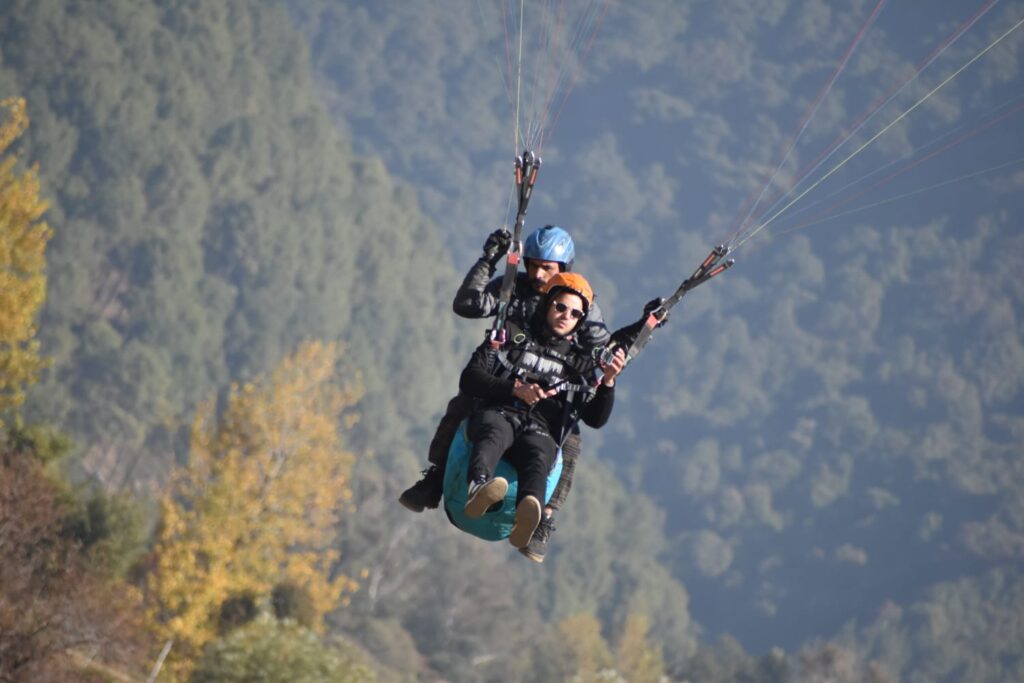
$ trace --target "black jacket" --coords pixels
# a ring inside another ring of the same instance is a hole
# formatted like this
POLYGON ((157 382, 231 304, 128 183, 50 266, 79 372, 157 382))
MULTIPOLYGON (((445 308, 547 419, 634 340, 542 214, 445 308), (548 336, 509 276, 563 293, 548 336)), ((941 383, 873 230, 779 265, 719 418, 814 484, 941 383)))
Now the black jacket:
MULTIPOLYGON (((487 260, 481 258, 469 270, 453 301, 453 312, 464 318, 484 318, 496 315, 501 287, 502 277, 492 279, 495 269, 487 260)), ((516 279, 507 317, 522 326, 531 321, 543 296, 533 288, 526 273, 519 272, 516 279)), ((596 302, 592 302, 586 319, 576 334, 578 344, 588 349, 603 347, 609 342, 611 336, 596 302)))
POLYGON ((507 345, 499 350, 493 349, 488 341, 476 349, 460 378, 460 391, 480 400, 482 408, 500 408, 510 415, 542 428, 559 441, 578 415, 587 426, 600 429, 609 419, 614 403, 614 388, 600 384, 594 392, 574 391, 574 402, 568 405, 569 394, 564 388, 555 395, 529 407, 513 396, 516 377, 526 383, 535 382, 546 387, 571 385, 592 387, 596 381, 597 371, 590 352, 582 348, 571 338, 558 338, 544 332, 538 323, 542 316, 534 315, 530 326, 523 329, 510 322, 507 345))

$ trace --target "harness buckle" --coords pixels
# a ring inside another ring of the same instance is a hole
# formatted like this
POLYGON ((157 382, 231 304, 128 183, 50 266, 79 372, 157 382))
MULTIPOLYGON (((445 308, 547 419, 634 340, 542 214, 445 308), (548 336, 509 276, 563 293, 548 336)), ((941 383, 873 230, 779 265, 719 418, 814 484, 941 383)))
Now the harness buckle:
POLYGON ((507 340, 507 330, 503 327, 496 329, 491 329, 488 334, 488 336, 491 346, 496 349, 504 346, 507 340))

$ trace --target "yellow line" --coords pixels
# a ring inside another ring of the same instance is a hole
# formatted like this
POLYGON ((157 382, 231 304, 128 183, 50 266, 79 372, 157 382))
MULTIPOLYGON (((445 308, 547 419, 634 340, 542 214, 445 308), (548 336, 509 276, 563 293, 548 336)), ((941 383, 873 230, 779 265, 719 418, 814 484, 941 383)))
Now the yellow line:
POLYGON ((908 115, 931 96, 979 59, 1024 23, 1024 19, 1021 20, 992 43, 938 85, 893 121, 881 130, 842 161, 830 171, 787 204, 770 218, 761 224, 734 246, 734 250, 751 238, 765 227, 774 221, 794 204, 836 172, 849 161, 870 145, 879 137, 908 115))

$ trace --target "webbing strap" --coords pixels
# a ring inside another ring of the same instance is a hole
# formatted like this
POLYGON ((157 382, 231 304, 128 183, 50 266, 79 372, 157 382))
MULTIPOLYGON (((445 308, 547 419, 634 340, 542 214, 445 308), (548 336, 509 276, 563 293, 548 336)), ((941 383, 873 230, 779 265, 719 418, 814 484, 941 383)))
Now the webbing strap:
POLYGON ((505 343, 506 337, 504 328, 521 257, 522 249, 521 238, 528 206, 542 160, 532 150, 524 150, 523 154, 515 158, 515 175, 518 194, 518 207, 511 244, 507 254, 505 271, 499 296, 495 320, 490 333, 491 344, 496 348, 505 343))
MULTIPOLYGON (((734 263, 734 259, 721 260, 730 253, 730 248, 723 245, 716 246, 690 276, 680 284, 676 291, 657 308, 649 313, 636 337, 625 350, 628 362, 637 356, 648 343, 653 333, 666 319, 671 308, 675 306, 688 292, 731 267, 734 263)), ((601 352, 601 360, 605 363, 610 362, 617 347, 610 345, 601 352)))
MULTIPOLYGON (((512 377, 519 378, 525 374, 526 369, 511 362, 508 358, 507 351, 498 349, 494 355, 499 364, 508 371, 512 377)), ((550 388, 557 388, 561 390, 580 392, 592 392, 596 388, 584 383, 571 383, 566 380, 555 382, 550 388)))

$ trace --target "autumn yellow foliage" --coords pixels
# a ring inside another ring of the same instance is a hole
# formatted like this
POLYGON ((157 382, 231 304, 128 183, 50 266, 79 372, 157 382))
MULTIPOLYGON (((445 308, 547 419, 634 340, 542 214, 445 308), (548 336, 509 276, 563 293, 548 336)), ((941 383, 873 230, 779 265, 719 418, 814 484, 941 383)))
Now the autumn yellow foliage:
POLYGON ((558 623, 559 634, 563 644, 563 651, 567 657, 567 663, 573 679, 585 683, 598 680, 599 674, 613 667, 614 661, 606 643, 601 634, 601 623, 594 615, 587 613, 578 613, 564 619, 558 623))
POLYGON ((341 387, 334 381, 339 349, 335 344, 310 342, 285 359, 270 376, 248 384, 233 387, 222 414, 218 417, 213 400, 201 406, 193 422, 189 465, 176 472, 162 501, 162 516, 154 553, 154 570, 148 586, 153 622, 164 637, 174 640, 178 656, 192 654, 215 637, 220 607, 228 597, 246 592, 265 597, 276 583, 287 581, 308 590, 319 617, 344 602, 358 584, 347 576, 332 576, 332 567, 340 557, 335 544, 335 525, 351 494, 348 478, 355 457, 344 449, 338 430, 351 426, 355 418, 346 415, 363 393, 357 381, 341 387))
POLYGON ((629 615, 619 639, 616 650, 618 669, 624 673, 629 683, 657 683, 662 680, 664 667, 661 651, 648 640, 649 620, 643 615, 634 613, 629 615))
POLYGON ((40 199, 38 172, 35 166, 19 173, 17 157, 9 151, 13 143, 27 130, 29 123, 25 101, 19 97, 0 101, 0 108, 6 110, 6 117, 0 126, 0 412, 23 403, 25 387, 35 381, 43 364, 39 351, 35 321, 46 295, 45 250, 53 232, 41 218, 48 205, 40 199))
POLYGON ((600 681, 621 681, 625 683, 659 683, 665 679, 662 654, 659 648, 648 640, 649 622, 645 615, 634 613, 629 615, 620 634, 614 654, 602 635, 600 621, 592 613, 578 613, 563 619, 558 625, 565 678, 578 683, 588 683, 600 681))

